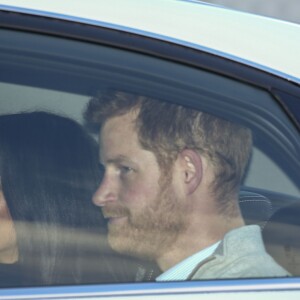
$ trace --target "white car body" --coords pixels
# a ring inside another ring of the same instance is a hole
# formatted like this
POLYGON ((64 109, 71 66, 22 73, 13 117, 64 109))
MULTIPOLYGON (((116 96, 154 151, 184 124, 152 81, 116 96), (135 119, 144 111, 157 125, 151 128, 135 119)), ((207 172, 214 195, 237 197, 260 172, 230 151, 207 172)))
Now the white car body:
POLYGON ((207 51, 269 71, 280 74, 286 78, 298 82, 300 77, 300 25, 235 11, 201 3, 197 1, 175 0, 153 0, 149 1, 137 0, 112 0, 108 1, 102 0, 66 0, 62 1, 58 0, 47 1, 43 0, 1 0, 0 4, 14 7, 18 11, 29 11, 34 14, 45 15, 53 14, 56 18, 70 19, 89 24, 99 25, 104 27, 118 29, 172 42, 207 51))

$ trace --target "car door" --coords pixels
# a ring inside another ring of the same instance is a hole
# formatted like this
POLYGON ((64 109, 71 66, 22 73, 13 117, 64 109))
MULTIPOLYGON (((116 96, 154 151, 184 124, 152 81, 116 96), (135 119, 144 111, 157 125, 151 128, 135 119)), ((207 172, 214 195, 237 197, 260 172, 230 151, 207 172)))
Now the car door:
MULTIPOLYGON (((181 282, 155 282, 155 275, 160 272, 155 265, 146 261, 133 259, 107 250, 105 233, 95 230, 85 234, 84 242, 86 247, 93 248, 96 240, 103 244, 104 258, 93 254, 93 250, 87 251, 82 260, 85 265, 86 281, 71 285, 4 287, 0 291, 0 299, 16 299, 35 298, 68 299, 76 297, 85 299, 127 299, 155 297, 159 299, 223 299, 278 298, 286 295, 291 299, 298 299, 300 291, 300 254, 297 217, 291 216, 300 200, 299 186, 300 154, 299 125, 300 97, 299 83, 255 66, 211 53, 205 49, 195 49, 185 45, 165 41, 146 34, 129 33, 125 30, 88 24, 81 20, 32 12, 26 13, 1 7, 0 84, 1 95, 0 106, 1 115, 20 113, 27 111, 46 111, 66 116, 79 122, 97 140, 97 132, 85 122, 84 113, 91 98, 105 90, 120 90, 202 111, 249 128, 254 136, 253 153, 241 189, 240 204, 246 223, 255 223, 261 226, 267 249, 274 258, 293 275, 289 278, 263 278, 191 281, 181 282), (278 220, 273 216, 287 208, 286 218, 278 220)), ((93 216, 102 213, 95 206, 93 216)), ((83 231, 74 234, 79 238, 83 231)))

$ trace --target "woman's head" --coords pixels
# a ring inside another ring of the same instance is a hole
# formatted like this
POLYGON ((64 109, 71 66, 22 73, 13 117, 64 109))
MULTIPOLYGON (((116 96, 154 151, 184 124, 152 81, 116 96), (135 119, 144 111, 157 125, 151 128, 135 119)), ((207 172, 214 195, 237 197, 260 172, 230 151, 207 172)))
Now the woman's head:
MULTIPOLYGON (((67 241, 68 237, 73 235, 63 234, 64 228, 85 227, 93 226, 93 224, 86 224, 86 220, 97 220, 93 218, 89 218, 88 213, 93 213, 91 201, 91 196, 97 185, 99 178, 97 167, 98 153, 96 142, 85 132, 79 124, 67 118, 44 112, 32 112, 0 116, 0 171, 2 192, 7 206, 15 226, 19 251, 19 261, 29 265, 32 260, 39 269, 43 264, 41 277, 51 278, 54 272, 55 266, 61 262, 56 258, 65 256, 66 249, 78 245, 73 241, 67 241)), ((68 249, 75 252, 77 249, 68 249)))
POLYGON ((17 245, 15 228, 9 211, 0 185, 0 243, 0 263, 8 264, 16 262, 18 259, 18 249, 17 245))

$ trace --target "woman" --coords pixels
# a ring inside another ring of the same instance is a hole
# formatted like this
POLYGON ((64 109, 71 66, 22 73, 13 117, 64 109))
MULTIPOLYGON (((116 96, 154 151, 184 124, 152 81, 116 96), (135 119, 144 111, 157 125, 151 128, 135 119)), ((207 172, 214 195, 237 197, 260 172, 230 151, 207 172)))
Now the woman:
POLYGON ((98 160, 98 152, 96 142, 88 136, 80 125, 70 119, 44 112, 34 112, 0 116, 0 174, 1 178, 0 193, 0 286, 67 284, 89 282, 108 282, 116 279, 106 266, 102 256, 110 254, 104 239, 101 245, 101 239, 104 235, 104 224, 99 211, 91 204, 91 197, 99 181, 98 160))

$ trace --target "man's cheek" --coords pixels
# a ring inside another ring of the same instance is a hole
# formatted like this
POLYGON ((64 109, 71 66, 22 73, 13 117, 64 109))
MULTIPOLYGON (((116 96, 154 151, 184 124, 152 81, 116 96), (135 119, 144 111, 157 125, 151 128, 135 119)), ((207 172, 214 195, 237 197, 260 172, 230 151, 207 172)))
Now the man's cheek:
POLYGON ((148 190, 141 187, 136 186, 135 188, 132 188, 125 191, 120 195, 120 199, 124 205, 128 207, 129 209, 134 208, 139 208, 144 206, 146 202, 145 199, 148 199, 148 190))

